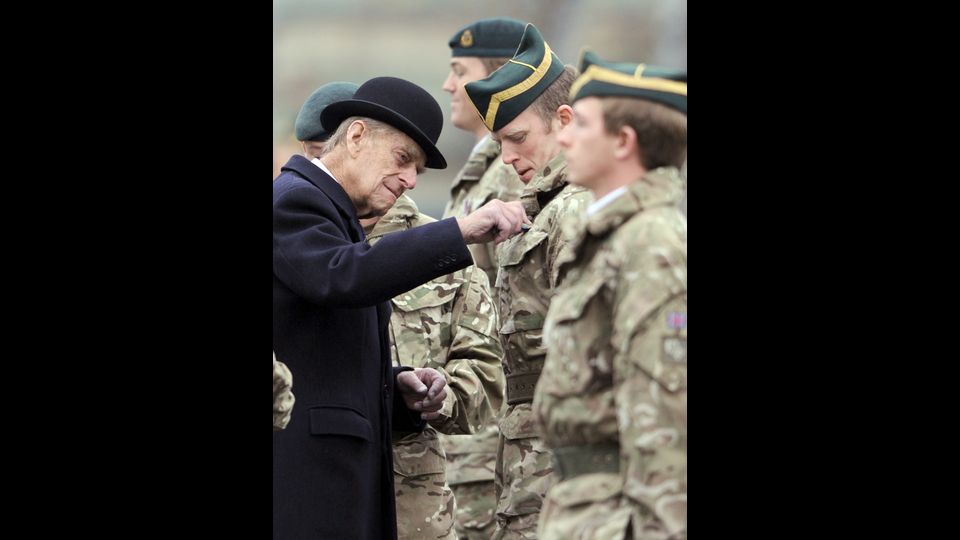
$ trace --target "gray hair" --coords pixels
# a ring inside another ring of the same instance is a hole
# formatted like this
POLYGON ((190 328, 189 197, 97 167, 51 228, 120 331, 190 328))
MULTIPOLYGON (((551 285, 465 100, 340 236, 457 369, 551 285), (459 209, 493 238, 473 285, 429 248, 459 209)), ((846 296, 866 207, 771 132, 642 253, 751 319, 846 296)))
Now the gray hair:
POLYGON ((377 135, 385 133, 395 129, 391 126, 383 122, 366 117, 360 116, 353 116, 343 120, 326 142, 326 145, 320 157, 322 157, 332 152, 335 147, 344 144, 349 127, 354 121, 360 120, 364 122, 372 134, 377 135))

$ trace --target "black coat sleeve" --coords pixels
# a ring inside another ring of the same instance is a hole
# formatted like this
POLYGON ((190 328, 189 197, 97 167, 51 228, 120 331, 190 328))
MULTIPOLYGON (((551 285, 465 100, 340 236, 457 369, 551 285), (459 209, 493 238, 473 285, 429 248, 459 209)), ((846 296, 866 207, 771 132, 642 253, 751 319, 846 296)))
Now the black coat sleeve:
POLYGON ((367 242, 351 242, 346 232, 344 219, 332 201, 312 186, 305 184, 275 194, 273 212, 273 255, 274 273, 283 283, 297 294, 317 304, 343 308, 367 307, 387 300, 430 280, 468 266, 472 260, 455 219, 451 218, 388 235, 371 247, 367 242))

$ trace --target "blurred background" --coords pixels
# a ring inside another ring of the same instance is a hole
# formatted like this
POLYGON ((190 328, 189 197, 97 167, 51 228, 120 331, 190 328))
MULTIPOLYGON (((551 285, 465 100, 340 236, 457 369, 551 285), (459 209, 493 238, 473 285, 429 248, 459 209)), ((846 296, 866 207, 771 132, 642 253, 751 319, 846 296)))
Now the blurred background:
POLYGON ((387 75, 411 80, 431 93, 444 111, 445 122, 438 146, 448 161, 447 170, 429 170, 418 178, 416 190, 410 193, 424 213, 439 218, 448 197, 450 183, 463 164, 475 142, 472 135, 455 128, 449 121, 449 95, 440 89, 449 71, 450 50, 446 42, 459 27, 478 19, 499 16, 512 17, 535 24, 564 64, 577 64, 581 47, 588 46, 606 60, 648 63, 686 69, 686 0, 499 0, 477 1, 455 0, 273 0, 273 113, 274 179, 280 166, 301 149, 293 134, 294 121, 304 100, 320 85, 337 79, 360 84, 373 77, 387 75))

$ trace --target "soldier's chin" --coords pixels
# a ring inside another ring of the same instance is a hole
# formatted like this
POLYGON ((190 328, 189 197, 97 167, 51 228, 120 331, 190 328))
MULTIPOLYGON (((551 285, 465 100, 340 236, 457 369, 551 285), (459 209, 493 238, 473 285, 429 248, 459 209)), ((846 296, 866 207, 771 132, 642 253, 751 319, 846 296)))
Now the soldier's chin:
POLYGON ((575 172, 568 161, 567 165, 567 169, 566 180, 570 183, 580 185, 578 180, 581 176, 575 172))

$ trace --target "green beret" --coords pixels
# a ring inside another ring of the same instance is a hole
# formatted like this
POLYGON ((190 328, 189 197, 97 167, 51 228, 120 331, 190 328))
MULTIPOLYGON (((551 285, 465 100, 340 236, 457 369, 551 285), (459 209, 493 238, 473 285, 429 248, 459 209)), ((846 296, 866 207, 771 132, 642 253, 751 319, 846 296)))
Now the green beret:
POLYGON ((314 91, 306 100, 298 114, 295 121, 295 135, 298 141, 323 141, 329 138, 334 130, 326 130, 321 123, 321 113, 331 103, 352 98, 359 85, 353 83, 337 81, 325 84, 314 91))
POLYGON ((570 95, 571 103, 579 99, 591 96, 600 97, 612 96, 637 98, 657 102, 687 114, 687 95, 686 72, 643 64, 609 62, 602 60, 592 51, 583 51, 580 63, 580 75, 571 86, 570 95))
POLYGON ((562 74, 564 67, 558 56, 554 53, 533 24, 527 23, 520 44, 513 58, 486 78, 465 85, 465 90, 486 126, 492 132, 498 130, 521 114, 542 92, 562 74))
POLYGON ((462 27, 453 34, 448 43, 452 51, 452 56, 491 57, 512 57, 516 52, 525 28, 525 23, 515 19, 499 17, 497 18, 482 19, 462 27))

